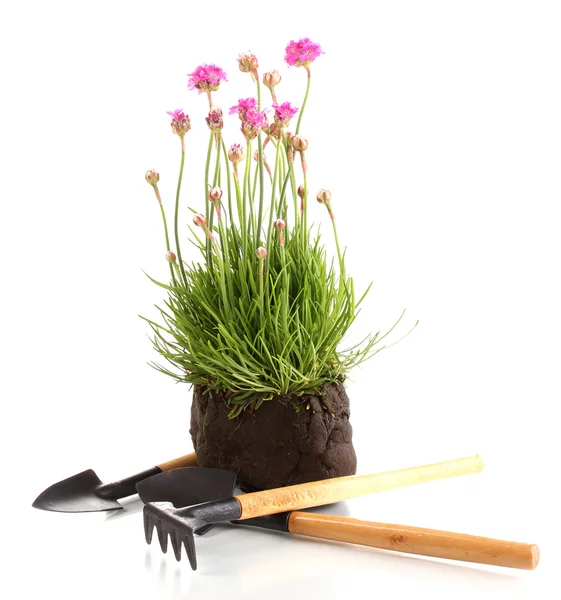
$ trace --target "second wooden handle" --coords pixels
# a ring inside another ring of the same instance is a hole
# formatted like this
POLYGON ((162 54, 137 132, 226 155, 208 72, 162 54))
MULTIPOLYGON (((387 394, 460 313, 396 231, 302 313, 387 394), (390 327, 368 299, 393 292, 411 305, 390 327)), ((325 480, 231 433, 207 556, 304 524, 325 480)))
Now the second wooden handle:
POLYGON ((447 559, 529 570, 535 569, 539 561, 539 552, 538 545, 512 542, 476 536, 407 526, 379 523, 329 515, 293 512, 290 516, 288 526, 290 533, 374 547, 388 550, 447 559))
POLYGON ((178 468, 189 467, 195 467, 199 466, 197 460, 196 453, 192 453, 157 465, 159 469, 163 472, 178 468))
POLYGON ((351 498, 373 493, 445 478, 479 472, 483 469, 483 459, 478 455, 470 457, 410 468, 369 475, 341 477, 259 492, 250 493, 236 497, 242 508, 241 520, 250 518, 329 504, 351 498))

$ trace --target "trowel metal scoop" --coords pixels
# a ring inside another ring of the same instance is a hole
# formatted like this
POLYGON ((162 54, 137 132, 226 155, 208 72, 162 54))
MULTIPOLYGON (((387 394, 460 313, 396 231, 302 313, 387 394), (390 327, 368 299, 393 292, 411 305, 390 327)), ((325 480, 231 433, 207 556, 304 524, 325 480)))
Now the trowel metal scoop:
POLYGON ((197 465, 196 455, 192 453, 161 464, 134 475, 118 481, 104 484, 93 470, 89 469, 52 485, 45 490, 35 499, 32 506, 39 509, 60 512, 88 512, 114 510, 123 508, 117 499, 124 498, 136 493, 136 484, 145 479, 157 474, 179 468, 197 465))

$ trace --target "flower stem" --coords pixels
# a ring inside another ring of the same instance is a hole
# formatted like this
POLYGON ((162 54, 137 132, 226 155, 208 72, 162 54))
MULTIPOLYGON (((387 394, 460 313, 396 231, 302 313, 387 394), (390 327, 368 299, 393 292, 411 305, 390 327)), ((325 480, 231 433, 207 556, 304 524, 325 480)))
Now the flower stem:
POLYGON ((339 242, 336 225, 334 219, 332 219, 332 223, 337 252, 339 261, 340 271, 340 278, 344 278, 345 274, 345 269, 342 255, 339 242))
MULTIPOLYGON (((261 232, 261 223, 263 214, 264 192, 264 158, 263 151, 262 134, 259 132, 258 139, 258 157, 259 179, 260 192, 259 195, 259 204, 257 224, 258 226, 257 232, 261 232)), ((258 110, 261 111, 261 87, 259 78, 256 71, 255 75, 257 86, 257 92, 258 110)))
POLYGON ((306 90, 304 98, 298 119, 297 124, 295 135, 298 135, 300 128, 302 117, 305 109, 309 94, 310 89, 311 75, 310 71, 307 69, 307 83, 306 90))
POLYGON ((247 141, 246 161, 243 186, 243 208, 242 213, 243 241, 244 257, 247 257, 247 243, 249 235, 247 219, 247 204, 251 202, 251 199, 249 195, 249 181, 250 175, 251 153, 251 141, 249 138, 247 141))
POLYGON ((274 221, 277 209, 276 202, 276 185, 279 169, 279 159, 280 151, 279 145, 277 145, 275 159, 275 164, 274 177, 272 186, 272 190, 270 210, 268 229, 267 228, 266 246, 269 250, 269 254, 265 269, 265 275, 268 281, 269 265, 272 257, 273 237, 273 221, 274 221))
POLYGON ((304 252, 306 252, 307 241, 308 237, 307 222, 307 198, 308 194, 307 177, 307 172, 305 169, 303 173, 304 185, 304 192, 302 200, 303 207, 302 222, 302 243, 304 248, 304 252))
MULTIPOLYGON (((205 168, 205 187, 204 194, 205 216, 207 223, 211 222, 210 221, 210 211, 211 207, 208 201, 208 189, 210 162, 212 151, 212 146, 214 134, 211 131, 210 135, 207 153, 207 156, 205 168)), ((212 264, 212 260, 211 247, 210 241, 207 236, 206 245, 207 262, 210 266, 212 264)))
MULTIPOLYGON (((153 188, 159 204, 163 221, 165 237, 166 245, 166 249, 169 253, 170 249, 169 236, 167 222, 163 205, 160 193, 156 183, 155 185, 154 183, 153 188)), ((173 280, 175 280, 175 273, 170 262, 170 272, 173 280)))
POLYGON ((174 221, 174 228, 177 256, 182 278, 184 284, 187 285, 185 272, 181 254, 181 249, 179 240, 178 225, 179 203, 180 193, 183 174, 185 158, 185 149, 184 138, 181 136, 181 160, 176 195, 174 221))

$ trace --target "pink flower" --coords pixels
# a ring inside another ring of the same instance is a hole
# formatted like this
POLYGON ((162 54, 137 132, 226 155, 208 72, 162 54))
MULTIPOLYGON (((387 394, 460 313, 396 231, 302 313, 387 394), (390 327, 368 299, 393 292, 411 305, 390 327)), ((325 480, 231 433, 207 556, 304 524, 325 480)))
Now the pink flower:
POLYGON ((203 64, 196 68, 192 73, 188 75, 189 79, 188 84, 188 89, 197 89, 199 93, 216 91, 219 88, 221 81, 227 81, 226 73, 220 68, 213 64, 203 64))
POLYGON ((285 102, 280 105, 276 101, 272 105, 275 111, 274 121, 282 128, 288 126, 291 118, 297 113, 299 109, 291 106, 290 102, 285 102))
POLYGON ((172 117, 171 126, 173 132, 177 135, 183 138, 188 131, 190 130, 191 126, 189 117, 184 112, 182 109, 178 109, 171 111, 167 111, 167 114, 172 117))
POLYGON ((303 66, 307 69, 309 68, 309 64, 324 53, 321 49, 320 45, 313 42, 308 38, 301 38, 298 42, 292 41, 286 46, 285 59, 286 63, 290 66, 303 66))
POLYGON ((268 124, 266 115, 266 111, 259 112, 256 108, 251 110, 247 111, 245 116, 245 120, 249 121, 253 125, 261 129, 267 126, 268 124))
POLYGON ((248 111, 256 110, 257 106, 257 102, 255 98, 247 98, 243 99, 239 99, 238 104, 232 107, 228 110, 230 115, 237 113, 241 120, 245 119, 246 115, 248 111))

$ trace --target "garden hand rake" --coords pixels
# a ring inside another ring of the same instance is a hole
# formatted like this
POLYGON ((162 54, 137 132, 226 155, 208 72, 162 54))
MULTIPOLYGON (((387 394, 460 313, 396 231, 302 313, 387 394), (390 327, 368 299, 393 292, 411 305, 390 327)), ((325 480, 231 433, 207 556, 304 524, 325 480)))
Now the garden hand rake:
MULTIPOLYGON (((150 545, 155 526, 162 551, 167 552, 169 534, 176 559, 181 560, 181 546, 184 546, 192 568, 196 569, 197 563, 194 539, 194 533, 207 528, 217 522, 243 520, 289 511, 324 505, 367 494, 454 476, 478 472, 483 469, 483 460, 478 456, 465 458, 423 466, 376 474, 335 478, 221 499, 176 509, 171 502, 156 502, 146 504, 144 508, 144 525, 146 541, 150 545)), ((188 469, 187 472, 199 472, 203 469, 188 469)), ((183 484, 189 486, 186 476, 183 484)))

